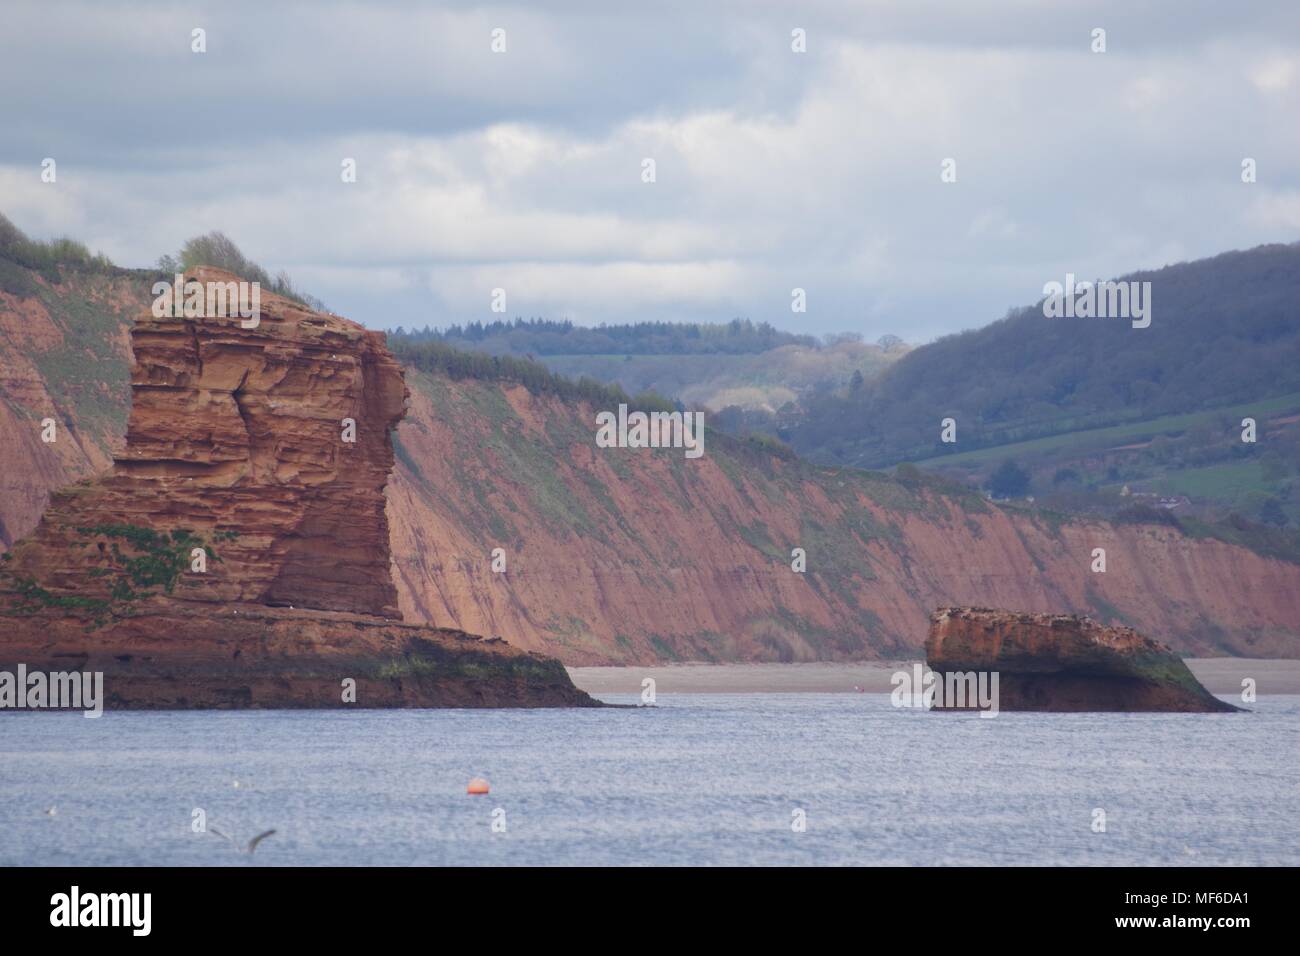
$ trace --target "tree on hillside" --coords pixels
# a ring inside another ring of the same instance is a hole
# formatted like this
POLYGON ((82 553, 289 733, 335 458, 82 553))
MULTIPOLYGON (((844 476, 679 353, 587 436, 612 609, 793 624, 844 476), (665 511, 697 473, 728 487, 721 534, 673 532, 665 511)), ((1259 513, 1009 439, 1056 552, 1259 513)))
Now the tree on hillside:
POLYGON ((438 330, 426 326, 423 330, 410 330, 406 336, 414 343, 435 340, 460 348, 469 347, 495 354, 590 355, 756 354, 787 345, 817 346, 814 337, 779 331, 766 322, 757 324, 747 319, 734 319, 726 323, 676 323, 664 321, 640 322, 628 325, 575 326, 572 321, 517 317, 513 320, 498 320, 488 323, 475 321, 438 330))
POLYGON ((1005 459, 993 473, 989 480, 989 489, 995 497, 1009 498, 1020 497, 1026 494, 1029 488, 1031 475, 1013 459, 1005 459))
POLYGON ((1277 497, 1269 497, 1263 504, 1260 511, 1260 519, 1263 523, 1283 528, 1288 522, 1288 518, 1283 508, 1282 503, 1277 497))

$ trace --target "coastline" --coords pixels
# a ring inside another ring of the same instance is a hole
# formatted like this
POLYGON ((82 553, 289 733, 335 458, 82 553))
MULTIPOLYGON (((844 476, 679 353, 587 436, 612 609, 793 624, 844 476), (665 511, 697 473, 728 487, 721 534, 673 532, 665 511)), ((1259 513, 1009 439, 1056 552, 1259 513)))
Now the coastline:
MULTIPOLYGON (((642 680, 648 677, 656 680, 656 693, 853 693, 857 687, 868 693, 889 693, 893 688, 891 677, 897 670, 910 670, 920 659, 890 662, 831 663, 692 663, 663 665, 566 667, 575 686, 591 694, 640 694, 642 680)), ((1212 658, 1185 658, 1188 668, 1211 693, 1218 695, 1240 694, 1243 678, 1254 678, 1258 694, 1300 694, 1300 659, 1212 658)))

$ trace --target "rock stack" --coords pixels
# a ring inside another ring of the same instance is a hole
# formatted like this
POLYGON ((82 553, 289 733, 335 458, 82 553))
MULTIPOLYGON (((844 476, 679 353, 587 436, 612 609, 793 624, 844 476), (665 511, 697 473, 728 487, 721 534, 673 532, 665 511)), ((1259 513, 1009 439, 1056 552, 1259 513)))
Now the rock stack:
MULTIPOLYGON (((379 333, 275 295, 263 294, 256 323, 231 315, 139 317, 133 329, 132 407, 126 445, 109 474, 56 492, 35 531, 0 561, 0 664, 103 671, 109 707, 543 706, 592 704, 555 660, 459 632, 401 623, 391 572, 384 490, 394 459, 391 431, 406 412, 404 375, 379 333)), ((227 273, 200 267, 185 277, 204 286, 239 281, 227 273)))
POLYGON ((928 665, 940 682, 949 674, 998 673, 999 710, 1054 711, 1122 711, 1225 712, 1239 710, 1210 694, 1167 646, 1145 637, 1128 627, 1105 626, 1085 616, 1017 612, 971 607, 949 607, 933 612, 925 648, 928 665))

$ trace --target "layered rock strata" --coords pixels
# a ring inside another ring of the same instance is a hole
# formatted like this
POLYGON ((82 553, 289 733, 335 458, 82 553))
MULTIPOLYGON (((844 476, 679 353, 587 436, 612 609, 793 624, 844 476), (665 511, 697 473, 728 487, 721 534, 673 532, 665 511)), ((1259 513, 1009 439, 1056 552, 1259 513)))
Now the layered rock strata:
MULTIPOLYGON (((1169 647, 1139 634, 1129 627, 1107 627, 1085 616, 1015 612, 974 607, 943 607, 932 614, 925 650, 927 662, 941 683, 951 674, 998 674, 998 709, 1036 711, 1136 711, 1225 712, 1239 710, 1209 693, 1169 647)), ((952 707, 952 700, 935 705, 952 707)))
MULTIPOLYGON (((266 294, 256 323, 231 315, 160 318, 141 314, 132 331, 132 404, 126 443, 109 474, 55 492, 35 532, 12 548, 0 568, 0 664, 103 670, 109 702, 123 707, 337 706, 350 704, 342 682, 352 679, 356 706, 520 706, 594 703, 573 686, 557 661, 453 630, 402 624, 391 573, 384 489, 394 462, 391 432, 404 414, 407 394, 402 373, 378 331, 266 294)), ((186 277, 205 285, 238 281, 218 270, 198 269, 186 277)))

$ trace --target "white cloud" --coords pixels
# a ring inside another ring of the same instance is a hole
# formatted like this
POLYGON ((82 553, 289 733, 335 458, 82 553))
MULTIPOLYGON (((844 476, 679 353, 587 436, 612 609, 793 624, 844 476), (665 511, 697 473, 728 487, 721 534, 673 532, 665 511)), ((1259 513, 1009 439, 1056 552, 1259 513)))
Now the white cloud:
POLYGON ((1267 93, 1278 93, 1292 88, 1300 71, 1297 58, 1293 56, 1272 56, 1249 71, 1251 82, 1261 91, 1267 93))
POLYGON ((1266 241, 1294 241, 1300 228, 1300 133, 1291 114, 1300 53, 1293 6, 1264 4, 1253 17, 1194 3, 1175 23, 1117 2, 1094 10, 1109 29, 1110 53, 1087 52, 1094 6, 1008 2, 985 14, 955 3, 936 19, 903 2, 871 7, 814 2, 798 12, 810 35, 807 55, 789 52, 790 12, 728 3, 688 4, 597 16, 581 2, 535 9, 350 3, 206 10, 210 53, 188 54, 189 16, 141 5, 127 17, 87 4, 56 29, 38 6, 17 4, 0 39, 0 81, 13 90, 32 74, 43 79, 42 96, 0 104, 0 208, 35 235, 73 234, 127 264, 144 265, 195 233, 221 228, 270 269, 287 268, 302 285, 374 325, 486 320, 486 289, 508 287, 513 314, 563 314, 581 321, 752 317, 800 331, 898 332, 917 339, 990 321, 1065 270, 1105 275, 1266 241), (39 158, 59 158, 58 186, 39 184, 39 158), (1260 184, 1239 184, 1240 157, 1259 159, 1260 184), (791 286, 809 289, 808 315, 788 312, 791 286), (488 30, 506 26, 511 52, 490 54, 488 30), (342 157, 358 160, 358 183, 339 182, 342 157), (940 183, 940 161, 957 159, 958 182, 940 183), (656 159, 657 182, 640 182, 642 158, 656 159))

